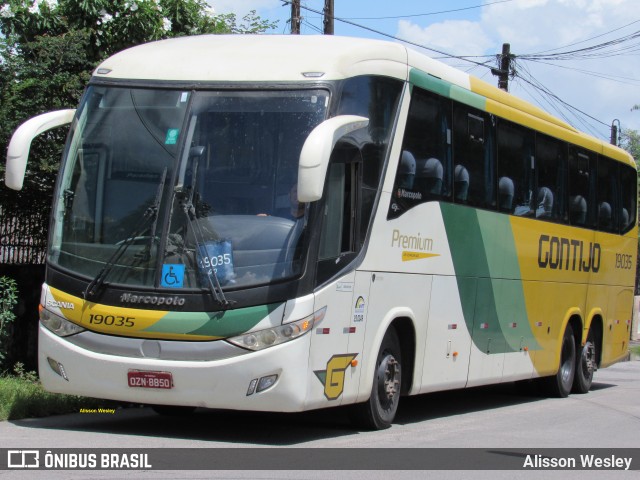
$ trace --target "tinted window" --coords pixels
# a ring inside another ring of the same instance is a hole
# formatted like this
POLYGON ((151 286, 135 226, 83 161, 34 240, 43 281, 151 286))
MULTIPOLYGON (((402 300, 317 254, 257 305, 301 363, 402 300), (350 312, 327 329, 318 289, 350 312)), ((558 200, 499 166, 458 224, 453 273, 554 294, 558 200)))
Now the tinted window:
POLYGON ((618 163, 610 159, 601 156, 598 161, 597 178, 597 226, 599 230, 609 232, 618 232, 618 214, 619 210, 617 205, 618 199, 617 185, 618 181, 618 163))
POLYGON ((456 202, 483 208, 495 208, 495 167, 493 163, 493 127, 489 116, 482 112, 460 104, 454 104, 453 123, 454 182, 454 198, 456 202))
POLYGON ((637 213, 637 170, 627 165, 620 164, 620 199, 619 206, 620 230, 623 234, 634 226, 637 213))
POLYGON ((596 171, 596 154, 574 147, 570 147, 569 152, 569 219, 571 225, 590 227, 596 227, 596 203, 595 199, 596 171))
POLYGON ((533 182, 533 156, 534 136, 532 131, 508 122, 502 121, 498 124, 497 141, 497 157, 498 165, 497 172, 498 176, 497 207, 499 211, 510 213, 520 216, 526 216, 533 215, 535 207, 532 197, 534 187, 533 182))
POLYGON ((414 86, 405 132, 402 152, 396 176, 395 186, 388 218, 395 218, 414 205, 433 200, 451 200, 452 184, 453 166, 451 160, 451 144, 450 116, 451 105, 449 101, 414 86))
POLYGON ((537 186, 536 193, 533 197, 535 214, 536 218, 561 222, 567 222, 566 196, 567 192, 567 143, 541 134, 536 135, 536 158, 537 186))

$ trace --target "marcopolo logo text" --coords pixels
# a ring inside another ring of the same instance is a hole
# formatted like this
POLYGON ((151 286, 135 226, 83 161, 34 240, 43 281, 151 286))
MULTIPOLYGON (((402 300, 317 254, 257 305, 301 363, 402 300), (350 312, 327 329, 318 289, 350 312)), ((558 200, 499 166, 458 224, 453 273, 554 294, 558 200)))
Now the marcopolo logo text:
POLYGON ((154 305, 181 306, 185 304, 185 298, 176 296, 171 296, 167 297, 163 296, 147 295, 135 295, 128 293, 126 293, 120 296, 120 301, 124 303, 154 305))

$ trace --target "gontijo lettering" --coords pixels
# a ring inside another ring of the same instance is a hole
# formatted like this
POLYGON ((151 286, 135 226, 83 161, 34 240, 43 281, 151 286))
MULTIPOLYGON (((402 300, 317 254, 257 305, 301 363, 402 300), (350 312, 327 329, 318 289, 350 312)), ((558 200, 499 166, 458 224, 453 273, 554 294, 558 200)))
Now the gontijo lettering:
POLYGON ((587 246, 585 241, 546 235, 541 235, 539 239, 538 264, 540 268, 545 268, 586 272, 592 272, 596 273, 599 271, 601 259, 601 247, 599 243, 590 242, 587 246))

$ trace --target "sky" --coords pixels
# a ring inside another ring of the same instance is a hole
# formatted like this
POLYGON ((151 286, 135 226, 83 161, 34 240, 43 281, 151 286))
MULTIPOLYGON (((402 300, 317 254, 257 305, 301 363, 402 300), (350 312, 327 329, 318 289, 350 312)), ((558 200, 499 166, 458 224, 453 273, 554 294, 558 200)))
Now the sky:
MULTIPOLYGON (((640 110, 632 111, 632 107, 640 103, 640 2, 635 0, 334 0, 334 15, 351 23, 335 20, 335 34, 406 42, 408 46, 494 84, 498 83, 489 68, 497 66, 495 55, 501 53, 503 43, 509 43, 515 58, 516 77, 509 82, 510 92, 533 103, 581 130, 602 139, 610 140, 610 125, 617 119, 623 129, 640 130, 640 110), (419 46, 443 52, 446 56, 419 46), (451 57, 474 57, 463 60, 451 57), (589 49, 604 44, 603 48, 589 49)), ((253 9, 264 19, 278 22, 278 27, 268 33, 288 35, 291 6, 280 0, 208 0, 217 13, 234 13, 240 18, 253 9)), ((321 15, 305 8, 321 11, 325 0, 301 0, 303 20, 301 34, 318 34, 322 27, 321 15)))

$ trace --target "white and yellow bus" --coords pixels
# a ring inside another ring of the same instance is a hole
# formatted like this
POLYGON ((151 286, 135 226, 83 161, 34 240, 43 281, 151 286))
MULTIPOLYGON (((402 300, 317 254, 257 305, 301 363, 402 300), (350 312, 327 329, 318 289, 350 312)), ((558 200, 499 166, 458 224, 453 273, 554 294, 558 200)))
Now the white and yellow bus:
POLYGON ((6 184, 20 189, 32 137, 49 128, 71 123, 53 204, 45 284, 42 289, 39 340, 39 373, 46 390, 154 405, 160 413, 187 407, 289 412, 348 405, 355 419, 367 428, 386 428, 393 422, 400 396, 519 380, 535 381, 556 397, 590 390, 594 370, 622 360, 627 353, 632 312, 637 240, 637 189, 635 161, 624 151, 588 136, 535 107, 470 76, 395 43, 327 36, 237 36, 188 37, 146 44, 118 53, 97 66, 78 109, 47 113, 27 121, 16 132, 9 147, 6 184))

